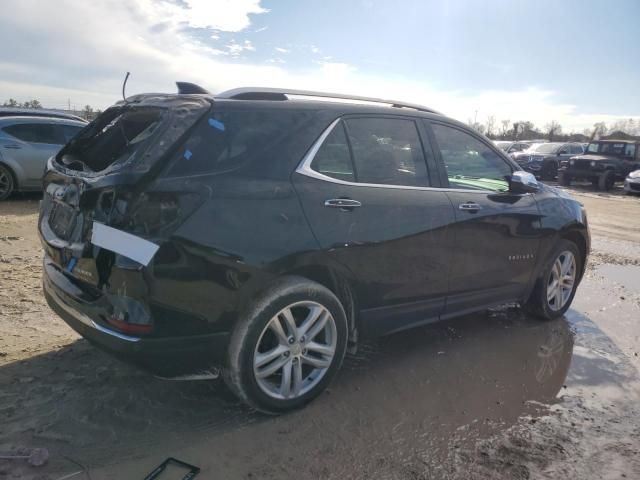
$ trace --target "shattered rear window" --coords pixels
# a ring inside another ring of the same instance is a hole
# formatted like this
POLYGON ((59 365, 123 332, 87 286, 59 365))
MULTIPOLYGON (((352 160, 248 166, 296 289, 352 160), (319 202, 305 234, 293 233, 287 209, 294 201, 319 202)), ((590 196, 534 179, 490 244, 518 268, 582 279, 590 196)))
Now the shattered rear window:
POLYGON ((126 162, 143 153, 148 141, 161 125, 166 109, 155 107, 143 107, 141 108, 113 108, 97 119, 95 124, 76 139, 63 153, 59 161, 69 168, 79 170, 99 172, 116 163, 126 162))

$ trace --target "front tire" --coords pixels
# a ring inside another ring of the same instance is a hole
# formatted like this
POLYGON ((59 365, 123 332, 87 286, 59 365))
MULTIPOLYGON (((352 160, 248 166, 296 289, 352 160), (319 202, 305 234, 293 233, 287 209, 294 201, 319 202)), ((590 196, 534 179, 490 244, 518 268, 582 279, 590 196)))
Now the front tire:
POLYGON ((332 292, 318 283, 299 277, 286 277, 257 297, 241 315, 231 337, 224 375, 225 382, 234 393, 247 404, 265 413, 278 414, 302 407, 320 394, 334 377, 341 365, 346 351, 348 330, 346 315, 340 302, 332 292))
POLYGON ((13 175, 11 171, 5 166, 0 164, 0 201, 7 199, 13 192, 15 187, 13 175))
POLYGON ((559 172, 558 177, 558 181, 560 185, 565 186, 570 186, 571 184, 572 179, 570 175, 565 172, 559 172))
POLYGON ((610 170, 605 172, 599 177, 598 186, 599 190, 604 191, 608 191, 612 189, 614 185, 615 181, 615 173, 610 170))
POLYGON ((541 318, 549 320, 561 317, 569 308, 575 295, 582 266, 582 258, 577 247, 573 242, 564 239, 559 241, 552 255, 541 276, 538 280, 526 305, 527 309, 541 318))

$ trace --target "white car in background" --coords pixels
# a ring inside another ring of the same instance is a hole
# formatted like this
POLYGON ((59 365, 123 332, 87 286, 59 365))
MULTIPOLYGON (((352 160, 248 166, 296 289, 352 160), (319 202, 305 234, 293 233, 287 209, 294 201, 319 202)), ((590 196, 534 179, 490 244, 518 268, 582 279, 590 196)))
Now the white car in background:
POLYGON ((87 124, 86 122, 61 118, 29 116, 0 117, 0 201, 6 199, 15 191, 36 191, 42 189, 42 179, 47 160, 56 153, 87 124))
POLYGON ((640 169, 633 171, 629 173, 625 179, 624 184, 624 191, 628 194, 640 194, 640 169))

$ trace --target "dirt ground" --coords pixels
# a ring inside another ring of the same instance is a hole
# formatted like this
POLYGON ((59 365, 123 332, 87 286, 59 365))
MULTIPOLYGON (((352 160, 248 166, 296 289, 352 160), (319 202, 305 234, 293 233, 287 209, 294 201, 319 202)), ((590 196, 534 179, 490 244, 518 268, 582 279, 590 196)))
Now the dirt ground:
MULTIPOLYGON (((203 468, 197 479, 277 479, 281 478, 376 479, 599 479, 640 478, 640 197, 625 197, 619 190, 601 195, 587 188, 573 187, 569 190, 587 207, 593 242, 588 272, 566 317, 554 322, 541 322, 510 306, 370 341, 350 357, 328 392, 302 411, 276 418, 255 414, 238 403, 219 382, 169 382, 156 379, 114 360, 86 343, 48 309, 40 292, 41 252, 36 230, 39 195, 20 195, 0 204, 0 455, 29 453, 34 447, 47 448, 51 457, 43 467, 32 467, 24 460, 0 460, 0 479, 141 479, 170 455, 203 468)), ((183 478, 175 473, 159 479, 183 478)))

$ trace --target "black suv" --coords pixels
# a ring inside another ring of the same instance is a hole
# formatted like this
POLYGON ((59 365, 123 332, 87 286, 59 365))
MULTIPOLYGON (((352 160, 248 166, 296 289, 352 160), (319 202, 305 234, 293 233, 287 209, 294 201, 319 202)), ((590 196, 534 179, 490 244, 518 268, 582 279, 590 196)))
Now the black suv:
POLYGON ((339 369, 347 348, 354 349, 362 335, 379 335, 516 301, 550 320, 567 311, 582 276, 590 243, 585 213, 580 204, 562 192, 540 184, 487 139, 465 126, 425 107, 377 99, 274 89, 237 89, 214 96, 204 93, 134 95, 104 112, 49 161, 38 227, 44 248, 44 293, 51 308, 90 342, 165 377, 209 378, 220 372, 232 390, 247 403, 265 412, 280 412, 301 406, 320 393, 339 369), (317 97, 339 98, 342 102, 328 102, 317 97))
POLYGON ((605 191, 612 189, 616 181, 624 181, 627 175, 632 171, 640 168, 640 141, 634 140, 602 140, 589 143, 584 155, 576 156, 561 162, 558 178, 560 185, 569 186, 573 180, 578 179, 590 180, 593 186, 605 191))
POLYGON ((552 180, 556 178, 561 162, 575 155, 582 154, 584 150, 582 145, 578 143, 542 143, 512 157, 520 165, 523 170, 528 171, 539 177, 543 180, 552 180))

